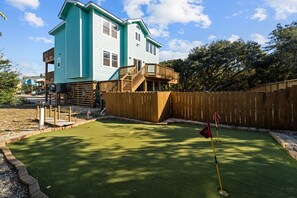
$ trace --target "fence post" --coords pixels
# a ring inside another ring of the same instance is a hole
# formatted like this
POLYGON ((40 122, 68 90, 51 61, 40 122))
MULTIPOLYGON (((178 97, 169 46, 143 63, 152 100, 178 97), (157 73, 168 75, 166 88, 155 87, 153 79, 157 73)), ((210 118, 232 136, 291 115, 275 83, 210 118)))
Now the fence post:
POLYGON ((58 119, 60 119, 60 106, 58 106, 58 119))
POLYGON ((36 120, 40 119, 39 118, 39 114, 40 108, 39 110, 39 105, 37 105, 36 112, 36 120))
POLYGON ((54 127, 56 127, 57 117, 57 110, 58 109, 54 108, 54 127))
POLYGON ((71 111, 71 107, 69 107, 69 114, 68 121, 71 122, 71 116, 72 112, 71 111))
POLYGON ((49 117, 51 117, 52 107, 50 104, 49 109, 49 117))

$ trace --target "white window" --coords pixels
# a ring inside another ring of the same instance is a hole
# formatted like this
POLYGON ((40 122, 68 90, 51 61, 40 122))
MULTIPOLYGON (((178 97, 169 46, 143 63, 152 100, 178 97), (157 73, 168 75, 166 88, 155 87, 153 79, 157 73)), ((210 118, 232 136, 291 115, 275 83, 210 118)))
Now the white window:
POLYGON ((112 23, 111 24, 111 30, 112 32, 111 36, 115 38, 117 38, 117 36, 118 26, 116 24, 112 23))
POLYGON ((156 47, 156 46, 151 43, 147 41, 146 42, 146 52, 148 52, 154 55, 156 55, 157 48, 156 47))
POLYGON ((61 66, 61 61, 60 57, 58 58, 57 59, 57 68, 60 68, 61 66))
POLYGON ((103 19, 103 33, 104 33, 113 37, 113 38, 117 38, 118 32, 118 25, 107 20, 103 19))
POLYGON ((150 44, 147 40, 146 43, 146 52, 149 52, 150 44))
POLYGON ((110 35, 110 27, 109 29, 110 23, 108 21, 104 20, 103 21, 103 33, 108 34, 106 35, 110 35))
POLYGON ((104 50, 103 53, 103 65, 106 66, 110 66, 110 52, 104 50))
POLYGON ((118 55, 114 53, 112 53, 112 67, 113 67, 117 68, 118 66, 118 55))
POLYGON ((119 64, 119 57, 117 53, 115 53, 105 50, 103 50, 103 65, 106 66, 117 68, 119 64))
POLYGON ((140 34, 137 32, 135 32, 135 37, 137 41, 140 41, 140 34))

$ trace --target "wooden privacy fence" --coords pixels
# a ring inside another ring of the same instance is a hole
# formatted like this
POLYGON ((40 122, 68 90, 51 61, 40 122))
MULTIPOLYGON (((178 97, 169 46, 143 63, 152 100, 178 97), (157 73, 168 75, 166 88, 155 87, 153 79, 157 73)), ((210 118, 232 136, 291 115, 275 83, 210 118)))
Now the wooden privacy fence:
POLYGON ((280 129, 297 130, 297 99, 296 101, 297 93, 297 86, 283 90, 266 93, 256 92, 255 93, 239 92, 212 92, 208 93, 204 92, 195 92, 191 93, 173 92, 171 93, 172 101, 172 117, 205 122, 213 122, 213 112, 217 110, 222 119, 221 119, 220 123, 231 125, 251 127, 273 129, 280 129))
POLYGON ((170 92, 145 92, 110 93, 106 92, 104 95, 106 103, 106 110, 109 115, 113 115, 118 116, 135 119, 147 121, 152 122, 159 122, 166 119, 170 116, 170 92))
POLYGON ((284 89, 297 85, 297 79, 291 79, 293 80, 289 80, 278 82, 265 84, 258 87, 247 90, 249 92, 271 92, 279 90, 284 89))
POLYGON ((273 129, 297 130, 297 85, 286 89, 267 93, 259 92, 162 92, 140 93, 106 93, 106 109, 108 114, 130 118, 154 122, 159 122, 171 117, 206 122, 213 122, 213 112, 217 110, 222 119, 220 123, 239 126, 273 129))

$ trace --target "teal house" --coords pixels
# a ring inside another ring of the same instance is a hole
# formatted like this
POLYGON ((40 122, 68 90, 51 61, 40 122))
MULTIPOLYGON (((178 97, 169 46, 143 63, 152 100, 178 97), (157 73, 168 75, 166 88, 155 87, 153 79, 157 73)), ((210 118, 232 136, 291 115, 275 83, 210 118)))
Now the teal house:
POLYGON ((151 38, 149 30, 142 19, 122 20, 102 8, 91 1, 85 5, 78 1, 66 0, 58 16, 63 21, 49 32, 55 39, 55 50, 54 54, 55 62, 55 83, 64 83, 90 80, 101 81, 109 80, 119 67, 131 65, 137 65, 139 70, 146 63, 159 63, 159 49, 162 45, 151 38))
POLYGON ((48 32, 54 37, 54 48, 48 51, 43 53, 43 59, 46 64, 45 73, 48 73, 48 64, 54 64, 54 80, 50 83, 67 85, 93 83, 100 87, 100 91, 134 91, 161 90, 162 84, 177 82, 177 74, 171 69, 159 65, 159 51, 162 45, 150 37, 150 31, 142 19, 133 19, 123 20, 114 15, 96 4, 92 2, 84 4, 79 1, 69 0, 65 1, 58 15, 62 22, 48 32))

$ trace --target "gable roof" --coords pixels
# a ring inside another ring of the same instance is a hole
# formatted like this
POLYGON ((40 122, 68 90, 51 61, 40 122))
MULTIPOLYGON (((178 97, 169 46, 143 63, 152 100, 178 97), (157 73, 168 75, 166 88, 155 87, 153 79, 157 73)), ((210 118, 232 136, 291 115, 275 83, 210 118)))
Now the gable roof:
POLYGON ((151 34, 148 28, 144 22, 141 18, 137 18, 139 19, 132 19, 126 20, 122 23, 126 25, 127 24, 131 24, 135 23, 139 24, 144 31, 146 35, 147 37, 147 35, 151 35, 151 34))
POLYGON ((63 22, 62 22, 51 30, 49 32, 50 35, 53 35, 59 30, 65 26, 65 20, 68 12, 72 5, 77 6, 85 10, 91 10, 93 9, 97 11, 101 14, 105 16, 122 25, 127 25, 136 23, 140 25, 140 26, 144 32, 147 39, 158 47, 162 47, 162 45, 150 37, 151 34, 147 26, 142 19, 134 19, 124 20, 124 21, 96 4, 90 1, 85 5, 79 1, 75 0, 65 0, 63 5, 58 15, 59 18, 63 20, 63 22))

